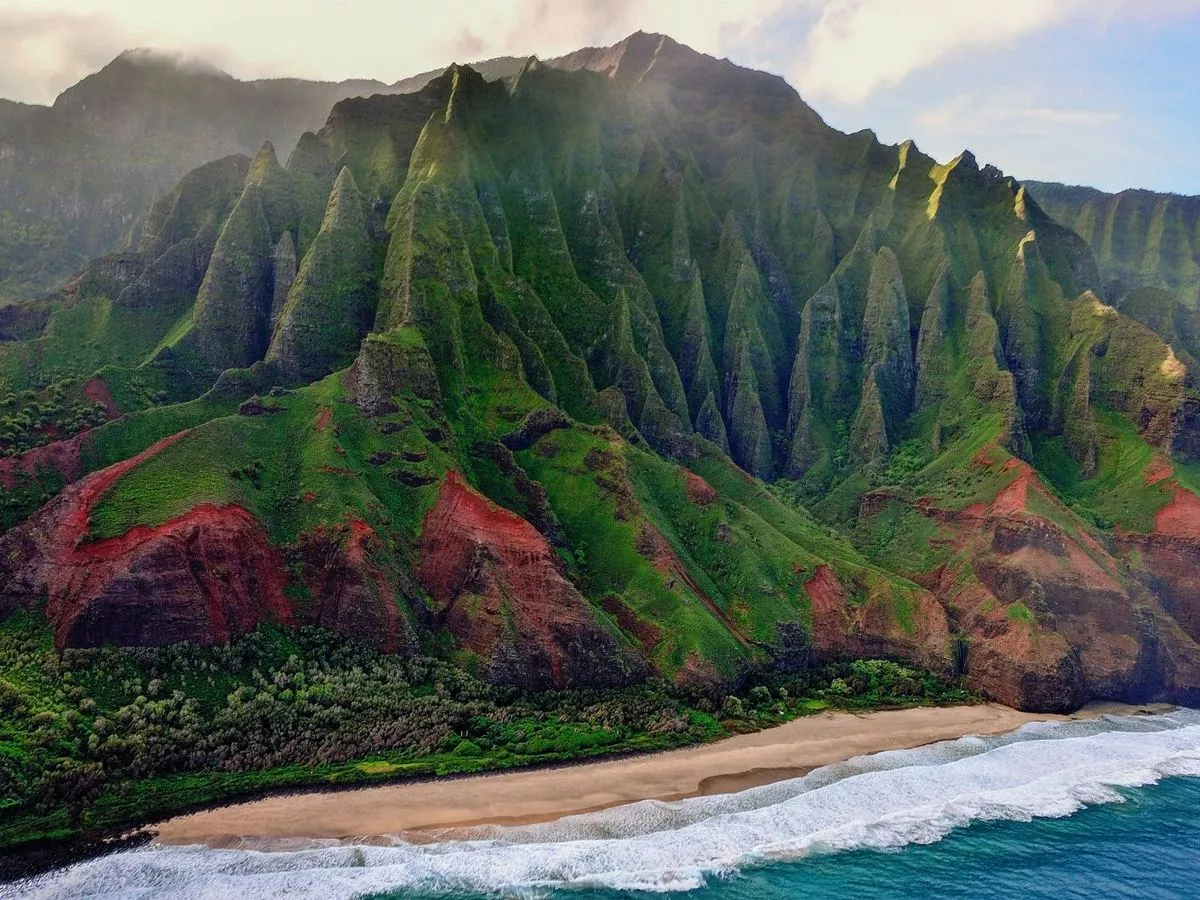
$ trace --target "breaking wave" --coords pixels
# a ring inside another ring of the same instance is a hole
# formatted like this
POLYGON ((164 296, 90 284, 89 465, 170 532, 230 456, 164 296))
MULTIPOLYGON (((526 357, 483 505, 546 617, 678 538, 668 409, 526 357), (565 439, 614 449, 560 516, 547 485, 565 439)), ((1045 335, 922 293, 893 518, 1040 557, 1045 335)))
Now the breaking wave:
POLYGON ((1121 789, 1149 785, 1169 776, 1200 775, 1200 711, 1180 710, 1160 716, 1107 716, 1093 721, 1032 724, 1005 736, 964 738, 911 750, 880 753, 817 769, 807 776, 738 793, 670 802, 647 801, 539 825, 477 829, 465 838, 416 845, 397 839, 388 845, 315 842, 270 850, 153 846, 97 858, 14 886, 18 897, 92 897, 247 898, 280 896, 334 898, 402 892, 406 895, 542 895, 560 889, 599 888, 664 892, 690 890, 747 867, 858 848, 890 849, 936 842, 955 829, 975 822, 1066 817, 1086 806, 1122 801, 1121 789))

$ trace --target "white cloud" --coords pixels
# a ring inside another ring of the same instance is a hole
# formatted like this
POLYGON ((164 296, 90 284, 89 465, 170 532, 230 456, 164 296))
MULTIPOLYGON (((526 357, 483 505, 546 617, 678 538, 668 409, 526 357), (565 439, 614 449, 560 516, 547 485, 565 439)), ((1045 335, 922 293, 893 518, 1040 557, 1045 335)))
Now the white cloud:
POLYGON ((808 5, 819 14, 789 72, 794 85, 808 98, 860 104, 880 89, 897 85, 915 71, 932 67, 950 58, 970 51, 997 52, 1006 43, 1069 21, 1101 28, 1129 19, 1161 20, 1200 9, 1199 0, 985 0, 808 0, 808 5))
POLYGON ((802 93, 813 98, 828 98, 847 103, 866 101, 878 88, 896 85, 916 70, 934 65, 951 55, 976 46, 987 45, 992 48, 1005 41, 1047 27, 1076 13, 1087 0, 1006 0, 1002 3, 965 2, 954 0, 827 0, 791 74, 802 93))
POLYGON ((1127 113, 1098 106, 1058 106, 1035 94, 1003 88, 989 91, 960 93, 914 116, 911 133, 923 150, 940 159, 949 159, 968 146, 982 162, 991 162, 1016 177, 1025 179, 1066 180, 1116 190, 1131 186, 1118 180, 1119 174, 1128 168, 1128 161, 1142 156, 1146 137, 1136 130, 1116 127, 1129 118, 1127 113))
POLYGON ((1021 131, 1029 133, 1054 133, 1063 128, 1098 129, 1110 127, 1120 121, 1121 115, 1115 110, 1084 108, 1068 108, 1040 105, 1031 97, 1013 92, 1000 91, 985 95, 970 93, 959 94, 917 115, 917 124, 937 132, 958 134, 976 132, 1007 131, 1021 131))
POLYGON ((0 91, 0 97, 39 102, 49 101, 62 89, 103 65, 123 49, 136 43, 136 39, 101 14, 76 15, 68 13, 9 10, 0 12, 0 91))
POLYGON ((43 102, 130 46, 142 45, 214 58, 242 78, 284 75, 329 79, 371 77, 389 81, 447 64, 503 55, 555 56, 584 46, 614 43, 638 29, 663 32, 703 52, 724 55, 777 16, 805 5, 809 0, 451 0, 419 5, 385 0, 343 0, 339 3, 292 0, 156 0, 0 0, 0 96, 43 102))
POLYGON ((342 0, 336 3, 307 0, 156 0, 0 0, 0 96, 46 100, 129 45, 195 53, 223 64, 239 77, 286 75, 319 78, 372 77, 389 81, 446 64, 499 55, 557 55, 582 46, 611 43, 638 29, 663 32, 705 53, 727 55, 786 74, 806 98, 820 102, 857 103, 917 72, 969 51, 994 52, 1008 42, 1069 20, 1096 27, 1134 17, 1160 17, 1200 9, 1200 0, 443 0, 419 5, 388 0, 342 0))
POLYGON ((663 33, 702 52, 720 54, 766 25, 775 16, 797 5, 797 0, 607 0, 494 0, 481 10, 478 3, 457 4, 452 1, 451 5, 464 5, 472 11, 456 20, 467 24, 458 29, 456 41, 479 57, 531 51, 546 58, 586 46, 610 44, 637 30, 663 33))

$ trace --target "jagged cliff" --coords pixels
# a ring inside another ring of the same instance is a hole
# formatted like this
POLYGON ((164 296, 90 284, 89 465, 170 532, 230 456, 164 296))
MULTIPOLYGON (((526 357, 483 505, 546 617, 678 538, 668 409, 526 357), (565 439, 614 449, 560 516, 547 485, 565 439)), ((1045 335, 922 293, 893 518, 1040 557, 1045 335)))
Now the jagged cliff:
POLYGON ((1105 302, 1105 282, 1084 239, 1051 219, 1021 185, 966 153, 949 163, 829 128, 781 79, 702 56, 662 36, 638 34, 611 48, 581 51, 547 65, 532 58, 504 82, 455 65, 413 94, 343 101, 281 166, 273 147, 198 169, 153 209, 136 248, 94 262, 59 295, 6 313, 0 373, 12 390, 102 390, 122 417, 72 439, 71 450, 14 457, 3 472, 10 529, 0 541, 0 610, 46 604, 62 645, 107 639, 220 641, 265 620, 329 625, 391 650, 440 647, 499 681, 530 687, 621 683, 650 673, 701 684, 733 682, 752 666, 801 666, 836 655, 885 655, 968 676, 974 685, 1016 706, 1064 710, 1092 697, 1189 699, 1200 689, 1194 586, 1200 578, 1200 502, 1193 491, 1199 415, 1191 366, 1155 331, 1105 302), (231 543, 257 549, 249 570, 281 589, 248 608, 240 565, 219 565, 231 543), (91 551, 108 553, 104 578, 52 578, 60 559, 91 551), (185 567, 194 575, 167 615, 150 598, 185 567), (98 625, 127 601, 129 623, 114 631, 98 625), (71 350, 86 325, 86 350, 71 350))
MULTIPOLYGON (((57 288, 90 258, 117 249, 139 230, 145 210, 191 168, 230 154, 251 153, 266 140, 288 153, 303 132, 321 125, 333 104, 342 98, 418 90, 441 72, 424 73, 389 85, 368 79, 334 83, 279 79, 243 82, 199 61, 184 61, 148 50, 124 52, 105 67, 62 93, 50 107, 0 101, 0 299, 30 299, 57 288)), ((493 78, 514 72, 521 61, 502 57, 478 65, 493 78)))
POLYGON ((1103 298, 1126 315, 1143 324, 1167 341, 1190 369, 1195 367, 1200 356, 1200 198, 1133 190, 1111 195, 1094 189, 1047 183, 1030 183, 1029 188, 1054 219, 1078 232, 1088 243, 1099 265, 1103 298))

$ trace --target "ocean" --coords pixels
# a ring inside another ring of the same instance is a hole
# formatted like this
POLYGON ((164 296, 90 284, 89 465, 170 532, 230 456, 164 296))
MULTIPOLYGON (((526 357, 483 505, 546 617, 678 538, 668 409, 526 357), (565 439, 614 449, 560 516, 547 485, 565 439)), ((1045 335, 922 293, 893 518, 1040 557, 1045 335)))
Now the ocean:
POLYGON ((881 753, 818 769, 804 777, 736 793, 667 803, 645 802, 538 825, 480 830, 467 840, 359 845, 323 842, 272 850, 151 847, 112 854, 9 887, 13 897, 322 898, 494 897, 613 898, 656 891, 707 900, 783 898, 1056 898, 1197 898, 1200 886, 1200 711, 1180 710, 1158 716, 1108 716, 1094 721, 1032 724, 1002 737, 969 737, 910 750, 881 753))

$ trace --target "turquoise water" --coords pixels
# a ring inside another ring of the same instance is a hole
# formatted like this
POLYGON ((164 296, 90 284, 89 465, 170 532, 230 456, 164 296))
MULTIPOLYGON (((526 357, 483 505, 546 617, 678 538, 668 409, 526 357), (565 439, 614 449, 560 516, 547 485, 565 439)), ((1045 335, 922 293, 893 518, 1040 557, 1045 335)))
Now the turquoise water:
POLYGON ((817 770, 802 778, 728 795, 666 803, 646 802, 539 825, 478 830, 467 839, 415 845, 399 839, 371 845, 329 842, 220 850, 155 847, 108 855, 15 887, 15 897, 169 897, 174 898, 341 897, 616 897, 651 891, 714 900, 780 898, 1018 898, 1200 898, 1200 711, 1180 710, 1167 715, 1028 726, 1007 736, 978 737, 863 757, 817 770))
MULTIPOLYGON (((1126 790, 1124 803, 1089 808, 1069 818, 975 825, 956 832, 936 844, 911 846, 895 852, 852 851, 763 867, 712 882, 709 887, 676 896, 698 900, 770 900, 788 898, 827 900, 867 897, 894 900, 976 897, 992 900, 1139 898, 1150 900, 1200 897, 1200 778, 1172 778, 1154 786, 1126 790)), ((604 891, 558 892, 562 898, 631 897, 628 892, 604 891)))

